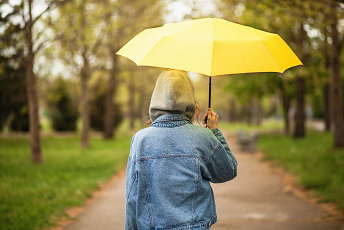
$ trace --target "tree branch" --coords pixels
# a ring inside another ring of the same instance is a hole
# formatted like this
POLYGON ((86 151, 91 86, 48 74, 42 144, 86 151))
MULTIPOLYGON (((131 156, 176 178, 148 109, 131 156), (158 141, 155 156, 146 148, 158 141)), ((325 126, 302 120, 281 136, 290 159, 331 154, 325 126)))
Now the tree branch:
POLYGON ((42 44, 38 44, 40 45, 36 48, 37 49, 32 52, 35 54, 38 52, 39 52, 39 51, 43 46, 46 42, 50 41, 52 39, 47 39, 44 41, 40 43, 42 44))
POLYGON ((50 3, 46 9, 42 12, 34 19, 33 20, 32 24, 34 25, 41 17, 42 15, 51 9, 56 6, 60 6, 67 3, 71 1, 72 0, 58 0, 54 1, 50 2, 50 3))

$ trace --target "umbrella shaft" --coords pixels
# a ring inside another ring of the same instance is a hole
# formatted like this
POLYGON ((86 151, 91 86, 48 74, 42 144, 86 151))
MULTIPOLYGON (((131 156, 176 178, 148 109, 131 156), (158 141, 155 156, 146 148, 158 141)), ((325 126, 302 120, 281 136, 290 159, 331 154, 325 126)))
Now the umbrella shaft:
POLYGON ((211 77, 209 77, 209 95, 208 108, 211 108, 211 77))

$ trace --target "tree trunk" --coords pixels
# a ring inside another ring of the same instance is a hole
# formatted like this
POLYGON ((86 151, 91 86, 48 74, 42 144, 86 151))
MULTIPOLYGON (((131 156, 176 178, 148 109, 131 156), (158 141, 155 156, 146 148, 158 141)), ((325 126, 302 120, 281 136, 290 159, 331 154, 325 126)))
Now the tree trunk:
POLYGON ((32 0, 28 0, 29 14, 29 21, 27 22, 25 34, 26 36, 26 42, 28 53, 26 59, 26 64, 27 86, 27 90, 29 106, 30 143, 31 153, 31 159, 33 163, 39 164, 43 162, 42 156, 40 138, 39 129, 39 125, 38 102, 36 90, 36 82, 34 72, 33 73, 34 57, 32 39, 32 29, 33 25, 32 14, 32 0))
POLYGON ((104 119, 103 136, 105 139, 109 139, 113 138, 114 120, 114 106, 113 99, 115 91, 116 86, 117 66, 117 54, 114 52, 111 53, 112 63, 112 69, 109 74, 109 79, 108 86, 106 94, 105 103, 105 110, 104 119))
POLYGON ((247 106, 247 122, 250 126, 252 123, 252 118, 253 112, 252 110, 253 108, 252 103, 253 105, 252 100, 254 99, 250 98, 248 103, 247 106))
MULTIPOLYGON (((306 133, 305 126, 306 117, 305 112, 305 79, 301 76, 296 76, 296 108, 295 121, 294 138, 301 138, 305 137, 306 133)), ((297 48, 298 54, 302 62, 305 63, 306 56, 304 52, 304 44, 306 37, 306 32, 303 27, 303 23, 301 23, 300 30, 298 34, 297 41, 297 48)))
POLYGON ((284 126, 284 131, 286 135, 289 135, 290 133, 290 121, 289 116, 290 106, 291 100, 289 96, 285 96, 285 99, 283 99, 283 105, 284 117, 284 121, 285 125, 284 126))
POLYGON ((325 84, 324 89, 324 116, 325 130, 326 132, 331 131, 331 96, 331 85, 329 82, 325 84))
POLYGON ((229 117, 231 122, 237 122, 237 112, 236 101, 235 97, 231 97, 230 102, 230 113, 229 117))
POLYGON ((149 102, 147 98, 147 94, 146 90, 144 86, 140 87, 140 101, 139 106, 140 116, 142 123, 146 123, 150 118, 149 117, 149 102))
POLYGON ((263 115, 263 110, 261 102, 261 100, 257 100, 256 104, 257 108, 256 107, 257 111, 257 118, 256 122, 257 120, 257 125, 260 126, 262 121, 263 115))
POLYGON ((129 128, 132 130, 136 129, 135 128, 135 106, 134 102, 135 92, 135 88, 134 75, 132 75, 129 80, 128 85, 129 100, 128 100, 129 118, 129 128))
POLYGON ((81 147, 84 148, 88 148, 89 146, 89 134, 90 120, 89 109, 88 92, 88 88, 89 68, 89 64, 85 53, 84 51, 83 57, 84 65, 81 70, 81 94, 82 96, 81 101, 82 111, 81 116, 82 120, 81 139, 81 147))
POLYGON ((332 62, 331 70, 332 68, 332 83, 331 87, 332 91, 332 104, 333 118, 334 128, 333 132, 334 138, 333 137, 334 144, 333 142, 334 147, 344 147, 344 129, 343 110, 342 87, 341 70, 340 49, 339 36, 337 27, 338 23, 337 14, 337 3, 331 4, 332 12, 332 53, 331 58, 332 62))
POLYGON ((290 122, 289 115, 291 99, 290 96, 288 96, 285 90, 283 83, 283 82, 281 79, 280 85, 282 101, 283 106, 284 120, 284 133, 287 135, 291 134, 290 133, 290 122))
POLYGON ((305 81, 303 77, 297 76, 296 79, 297 90, 296 94, 297 106, 296 104, 295 124, 294 137, 296 138, 300 138, 305 137, 305 118, 306 118, 304 109, 305 107, 305 102, 304 98, 305 92, 305 81))

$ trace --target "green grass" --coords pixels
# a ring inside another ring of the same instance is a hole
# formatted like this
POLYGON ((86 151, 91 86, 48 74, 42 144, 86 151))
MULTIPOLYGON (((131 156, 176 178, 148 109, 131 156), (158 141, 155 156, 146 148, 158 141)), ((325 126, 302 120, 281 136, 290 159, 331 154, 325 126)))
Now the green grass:
POLYGON ((65 215, 64 210, 69 207, 81 205, 88 196, 102 183, 106 181, 117 171, 125 166, 129 152, 131 137, 121 135, 112 141, 108 141, 98 138, 91 138, 89 149, 80 149, 80 139, 77 137, 66 137, 62 138, 46 137, 41 139, 42 145, 43 159, 44 163, 40 165, 35 165, 31 163, 29 141, 27 138, 0 138, 0 229, 26 229, 24 230, 37 229, 53 225, 61 216, 65 215))
POLYGON ((275 160, 276 164, 282 166, 292 173, 298 175, 300 184, 307 188, 312 190, 321 197, 321 201, 326 202, 337 202, 339 208, 344 211, 344 149, 336 149, 332 148, 332 133, 326 133, 310 132, 305 139, 295 139, 281 135, 264 134, 259 136, 258 146, 265 153, 266 159, 270 159, 275 160))
POLYGON ((219 125, 220 129, 226 130, 231 132, 234 133, 238 132, 239 130, 243 130, 247 132, 260 132, 283 131, 283 123, 282 121, 270 120, 264 120, 261 125, 259 125, 253 124, 249 125, 246 123, 235 123, 221 122, 220 120, 219 125))

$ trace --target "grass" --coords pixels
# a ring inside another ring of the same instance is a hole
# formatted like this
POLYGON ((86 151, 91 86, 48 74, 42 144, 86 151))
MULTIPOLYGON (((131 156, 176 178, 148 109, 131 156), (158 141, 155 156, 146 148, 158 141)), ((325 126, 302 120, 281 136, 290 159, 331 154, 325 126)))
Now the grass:
POLYGON ((336 149, 332 148, 332 133, 328 133, 310 132, 305 139, 295 139, 281 135, 263 134, 259 136, 258 146, 265 153, 266 159, 271 159, 275 161, 277 165, 282 166, 292 173, 298 175, 300 184, 307 188, 312 190, 321 197, 321 201, 326 202, 336 202, 339 208, 344 211, 344 149, 336 149))
POLYGON ((41 139, 44 164, 38 165, 31 164, 29 141, 27 138, 0 138, 0 228, 9 230, 12 229, 26 229, 24 230, 37 229, 53 225, 58 219, 64 215, 64 210, 71 206, 80 206, 88 196, 102 183, 106 181, 117 171, 125 166, 129 152, 131 137, 122 135, 111 141, 106 141, 99 138, 91 138, 89 149, 80 149, 80 141, 78 137, 63 137, 59 138, 49 137, 44 137, 41 139))
POLYGON ((259 125, 253 124, 249 125, 246 123, 232 123, 224 122, 220 121, 219 124, 220 129, 226 130, 232 132, 232 133, 236 133, 240 130, 242 130, 246 132, 260 132, 283 131, 283 122, 272 119, 270 120, 264 120, 261 125, 259 125))

